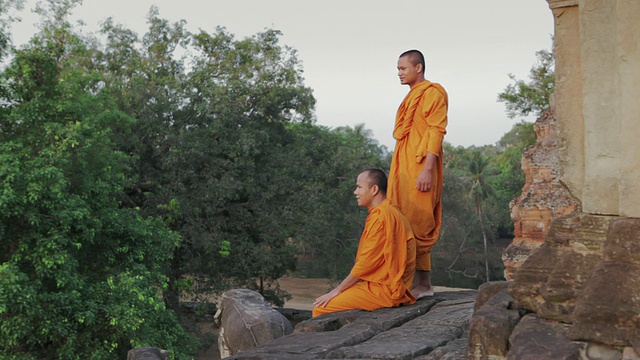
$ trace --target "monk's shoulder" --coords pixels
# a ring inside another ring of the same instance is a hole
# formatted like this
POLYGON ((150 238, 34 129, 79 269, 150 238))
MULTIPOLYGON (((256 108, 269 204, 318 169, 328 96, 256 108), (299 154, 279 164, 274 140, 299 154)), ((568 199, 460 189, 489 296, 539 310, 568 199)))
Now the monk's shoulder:
POLYGON ((383 228, 386 221, 387 217, 383 208, 382 209, 380 205, 370 209, 366 220, 365 227, 371 231, 375 230, 379 230, 383 228))
POLYGON ((398 206, 389 202, 385 202, 382 206, 379 206, 380 210, 379 216, 384 217, 388 221, 393 219, 394 222, 405 219, 406 217, 398 206))
POLYGON ((389 214, 394 220, 394 222, 399 223, 405 224, 410 224, 410 221, 402 211, 399 206, 398 206, 394 204, 389 204, 389 214))
POLYGON ((399 209, 397 206, 393 205, 387 200, 370 210, 369 215, 370 218, 374 218, 379 221, 385 222, 389 218, 394 216, 394 208, 399 209))
POLYGON ((429 96, 434 97, 432 96, 439 97, 443 97, 444 99, 448 99, 448 95, 446 91, 442 85, 438 83, 435 83, 431 82, 429 86, 426 90, 426 94, 429 94, 429 96))
POLYGON ((383 203, 370 209, 369 212, 368 218, 373 219, 379 219, 379 218, 384 216, 384 215, 387 211, 387 204, 383 203))

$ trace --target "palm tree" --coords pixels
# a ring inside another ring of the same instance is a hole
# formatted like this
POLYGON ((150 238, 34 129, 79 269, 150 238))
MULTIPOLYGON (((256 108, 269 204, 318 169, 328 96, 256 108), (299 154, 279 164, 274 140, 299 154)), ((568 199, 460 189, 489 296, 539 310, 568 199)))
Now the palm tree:
POLYGON ((467 196, 470 201, 473 205, 478 216, 479 221, 483 237, 485 263, 486 281, 490 281, 490 276, 487 249, 487 234, 483 222, 482 205, 484 201, 491 197, 495 196, 495 189, 486 181, 491 175, 492 170, 489 159, 482 155, 479 150, 473 150, 468 153, 465 160, 466 163, 467 177, 469 189, 467 196))

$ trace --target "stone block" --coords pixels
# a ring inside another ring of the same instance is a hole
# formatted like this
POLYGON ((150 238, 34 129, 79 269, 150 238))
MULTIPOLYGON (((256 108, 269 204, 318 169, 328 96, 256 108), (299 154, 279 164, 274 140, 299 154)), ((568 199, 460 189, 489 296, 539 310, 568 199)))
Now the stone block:
POLYGON ((166 350, 153 347, 140 347, 129 350, 127 354, 127 360, 170 360, 169 352, 166 350))
POLYGON ((517 302, 526 308, 537 313, 543 318, 557 320, 569 323, 573 323, 576 299, 585 286, 593 271, 594 265, 603 258, 604 248, 610 224, 616 217, 601 216, 579 213, 562 217, 554 221, 543 245, 530 256, 516 274, 513 284, 510 288, 510 293, 517 302))
POLYGON ((482 307, 486 302, 497 294, 508 288, 512 281, 493 281, 486 283, 482 284, 478 289, 478 293, 476 297, 474 307, 474 311, 475 311, 482 307))
POLYGON ((514 330, 509 340, 509 351, 507 355, 507 360, 578 360, 581 350, 585 344, 572 341, 566 336, 570 325, 544 320, 533 314, 529 314, 522 318, 514 330))
POLYGON ((490 299, 474 313, 469 328, 469 336, 467 352, 467 359, 506 359, 508 351, 508 346, 509 338, 513 330, 520 320, 520 315, 518 310, 512 309, 513 299, 506 288, 490 299))
POLYGON ((578 298, 576 305, 576 319, 574 327, 569 331, 572 339, 593 341, 605 344, 621 346, 631 346, 640 336, 640 219, 623 218, 614 220, 611 224, 604 248, 603 260, 595 265, 595 270, 584 290, 578 298))
POLYGON ((461 338, 468 326, 473 310, 473 298, 460 298, 441 302, 434 306, 425 314, 406 322, 400 326, 391 328, 358 345, 342 348, 329 353, 326 357, 333 358, 397 359, 413 359, 418 356, 428 354, 435 349, 461 338))
POLYGON ((226 356, 236 354, 241 351, 265 344, 274 339, 292 333, 294 329, 288 319, 269 305, 259 293, 246 289, 233 289, 223 294, 219 312, 220 319, 219 346, 221 356, 226 356))

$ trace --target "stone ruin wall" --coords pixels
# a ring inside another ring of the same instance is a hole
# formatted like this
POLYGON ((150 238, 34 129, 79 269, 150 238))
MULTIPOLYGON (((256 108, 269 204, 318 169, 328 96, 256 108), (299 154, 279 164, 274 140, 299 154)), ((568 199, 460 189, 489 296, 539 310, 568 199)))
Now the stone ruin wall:
POLYGON ((545 112, 534 124, 534 129, 537 136, 536 143, 525 150, 522 160, 522 168, 525 175, 525 184, 521 194, 511 202, 510 207, 511 217, 514 223, 514 239, 501 255, 505 268, 505 279, 511 280, 524 261, 542 244, 553 220, 561 216, 570 214, 580 210, 580 203, 559 180, 559 152, 558 131, 553 104, 551 109, 545 112))
POLYGON ((536 122, 537 143, 524 154, 523 165, 527 179, 523 192, 513 203, 511 209, 516 237, 503 256, 509 282, 505 290, 511 298, 500 302, 501 311, 480 308, 471 323, 470 334, 482 334, 477 342, 471 335, 467 356, 471 359, 487 358, 500 359, 534 358, 526 354, 545 354, 545 359, 640 359, 640 0, 547 0, 554 18, 554 50, 556 61, 555 105, 536 122), (493 331, 499 323, 509 325, 502 331, 493 331))

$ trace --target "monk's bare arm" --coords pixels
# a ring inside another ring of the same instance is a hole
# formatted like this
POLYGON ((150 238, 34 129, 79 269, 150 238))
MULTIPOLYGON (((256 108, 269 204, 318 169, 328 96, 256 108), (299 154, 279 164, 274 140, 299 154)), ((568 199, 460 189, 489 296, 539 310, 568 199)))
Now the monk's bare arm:
POLYGON ((313 304, 315 306, 324 308, 330 301, 332 299, 338 295, 345 290, 363 280, 350 274, 338 285, 338 286, 328 293, 321 296, 316 299, 313 304))
POLYGON ((424 165, 416 180, 416 189, 423 192, 430 191, 432 182, 432 171, 438 158, 438 154, 441 153, 444 135, 446 134, 446 128, 448 121, 448 98, 445 91, 431 88, 425 92, 422 111, 424 111, 428 134, 425 134, 420 144, 421 151, 424 151, 425 157, 424 165))
POLYGON ((416 188, 420 191, 425 192, 431 190, 432 178, 432 170, 434 166, 438 156, 430 152, 428 152, 425 160, 424 165, 422 170, 418 176, 416 183, 416 188))

